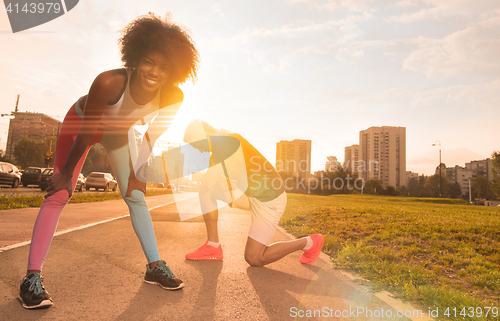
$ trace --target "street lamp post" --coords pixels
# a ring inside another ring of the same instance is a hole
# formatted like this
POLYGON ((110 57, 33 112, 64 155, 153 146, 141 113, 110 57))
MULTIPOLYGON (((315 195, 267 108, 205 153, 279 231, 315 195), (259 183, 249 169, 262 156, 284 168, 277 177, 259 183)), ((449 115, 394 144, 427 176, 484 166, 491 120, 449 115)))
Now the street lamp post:
POLYGON ((471 195, 471 180, 469 177, 469 204, 472 204, 471 195))
POLYGON ((438 139, 432 146, 440 145, 439 146, 439 164, 440 184, 439 182, 440 188, 440 197, 442 197, 442 178, 441 167, 442 169, 441 163, 442 165, 441 158, 441 143, 438 139))
MULTIPOLYGON (((18 93, 16 101, 15 110, 9 114, 2 114, 0 115, 1 117, 8 116, 14 116, 15 118, 17 111, 18 113, 18 107, 20 95, 18 93)), ((9 150, 9 161, 12 161, 12 154, 13 142, 13 138, 11 138, 11 142, 9 150)), ((11 132, 10 123, 9 126, 8 138, 11 137, 12 133, 11 132)), ((7 142, 8 144, 8 141, 7 142)))

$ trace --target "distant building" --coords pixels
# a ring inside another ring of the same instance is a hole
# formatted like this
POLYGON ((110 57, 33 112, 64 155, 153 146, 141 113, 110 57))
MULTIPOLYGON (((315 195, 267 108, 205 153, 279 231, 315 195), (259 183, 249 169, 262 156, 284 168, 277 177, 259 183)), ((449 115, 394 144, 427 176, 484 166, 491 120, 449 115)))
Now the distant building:
POLYGON ((466 168, 472 171, 474 177, 482 175, 487 177, 489 181, 493 181, 493 172, 491 167, 492 163, 491 158, 487 158, 483 160, 475 160, 465 164, 465 168, 466 168))
POLYGON ((360 145, 359 150, 360 156, 358 162, 358 171, 361 177, 366 180, 373 179, 378 179, 382 181, 384 187, 388 185, 398 188, 406 185, 406 127, 401 127, 383 126, 381 127, 371 127, 365 130, 360 131, 359 138, 360 145))
POLYGON ((14 118, 10 119, 8 136, 6 148, 6 157, 9 159, 13 159, 14 147, 21 138, 25 136, 31 139, 38 140, 45 140, 53 138, 52 146, 52 150, 55 150, 55 145, 61 123, 60 121, 42 113, 18 112, 13 112, 14 118))
POLYGON ((415 173, 411 171, 406 171, 406 185, 408 188, 409 184, 409 183, 412 178, 416 178, 418 181, 419 177, 419 174, 417 173, 415 173))
POLYGON ((359 157, 359 145, 357 144, 356 144, 346 147, 345 146, 344 163, 344 168, 347 168, 352 173, 353 173, 357 172, 359 157))
POLYGON ((281 141, 277 143, 276 152, 276 169, 280 172, 286 172, 294 176, 308 179, 311 175, 311 147, 312 143, 311 140, 306 140, 296 139, 292 141, 281 141))
MULTIPOLYGON (((462 195, 468 195, 469 189, 469 181, 471 182, 475 177, 483 175, 490 181, 493 181, 493 172, 491 167, 492 163, 490 158, 482 160, 477 160, 466 163, 464 167, 456 165, 455 167, 448 167, 445 169, 448 180, 450 184, 458 183, 462 191, 462 195)), ((436 168, 436 173, 440 172, 439 171, 439 167, 436 168)))
POLYGON ((333 156, 328 156, 327 159, 328 160, 325 165, 325 171, 328 172, 334 172, 338 170, 339 170, 339 163, 337 157, 333 156))
MULTIPOLYGON (((455 167, 447 167, 445 170, 448 181, 451 184, 458 183, 461 189, 462 195, 468 195, 469 189, 469 181, 471 181, 473 177, 473 171, 470 169, 456 165, 455 167)), ((439 165, 436 170, 439 175, 439 165)))

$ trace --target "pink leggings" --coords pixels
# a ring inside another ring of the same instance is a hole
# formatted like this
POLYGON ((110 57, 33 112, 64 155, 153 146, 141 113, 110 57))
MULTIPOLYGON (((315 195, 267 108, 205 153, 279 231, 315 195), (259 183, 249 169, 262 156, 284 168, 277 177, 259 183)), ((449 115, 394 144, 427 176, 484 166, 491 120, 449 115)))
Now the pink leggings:
MULTIPOLYGON (((88 151, 93 144, 100 142, 105 148, 119 186, 123 198, 129 207, 133 227, 140 240, 143 250, 149 263, 159 260, 154 231, 150 215, 142 192, 134 190, 131 197, 125 196, 128 184, 128 177, 130 173, 128 158, 128 144, 119 148, 113 147, 117 140, 108 136, 99 130, 95 135, 74 170, 72 179, 73 189, 75 188, 79 174, 86 158, 88 151)), ((56 228, 60 214, 70 199, 67 191, 62 190, 44 199, 34 226, 31 242, 28 266, 28 270, 41 270, 56 228)), ((81 128, 82 123, 81 112, 76 102, 68 112, 63 122, 59 133, 54 164, 54 174, 64 167, 71 148, 81 128)))
MULTIPOLYGON (((29 257, 28 270, 41 270, 45 258, 53 236, 55 232, 60 214, 70 199, 67 191, 62 190, 49 197, 44 199, 35 223, 32 236, 29 257)), ((54 163, 54 173, 60 171, 64 166, 68 157, 71 147, 81 129, 82 120, 76 111, 76 102, 70 109, 65 117, 59 132, 54 163)), ((92 145, 99 142, 102 136, 102 132, 96 134, 87 148, 74 170, 72 179, 73 189, 75 188, 79 174, 83 165, 89 150, 92 145)))

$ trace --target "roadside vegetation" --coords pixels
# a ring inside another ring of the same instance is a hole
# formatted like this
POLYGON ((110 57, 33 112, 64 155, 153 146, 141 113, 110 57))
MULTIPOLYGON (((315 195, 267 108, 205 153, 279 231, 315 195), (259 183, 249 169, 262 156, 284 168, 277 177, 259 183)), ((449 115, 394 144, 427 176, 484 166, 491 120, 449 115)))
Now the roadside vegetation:
MULTIPOLYGON (((21 191, 13 191, 12 193, 6 194, 0 196, 0 210, 34 207, 41 207, 45 193, 41 193, 38 195, 20 195, 21 191)), ((95 202, 118 199, 122 199, 119 192, 97 192, 93 193, 74 193, 69 203, 78 203, 95 202)), ((171 190, 164 188, 148 188, 146 192, 146 196, 154 196, 158 195, 171 194, 171 190)))
POLYGON ((409 179, 407 186, 396 187, 389 185, 385 186, 381 180, 375 179, 364 180, 356 173, 352 173, 347 163, 343 165, 338 162, 327 171, 323 171, 320 175, 314 177, 308 184, 303 177, 294 176, 291 172, 278 172, 285 182, 284 186, 288 192, 303 194, 327 196, 337 194, 364 194, 386 196, 399 196, 432 198, 448 198, 470 200, 500 200, 500 151, 494 151, 489 159, 491 164, 490 168, 492 177, 484 169, 478 168, 471 181, 470 196, 468 191, 463 195, 462 187, 456 182, 449 182, 447 174, 447 168, 444 162, 440 164, 441 170, 437 167, 436 174, 429 176, 423 175, 409 179))
POLYGON ((478 317, 476 311, 473 317, 460 315, 462 308, 477 307, 493 307, 500 308, 500 208, 469 205, 463 200, 359 195, 338 195, 324 196, 289 194, 287 209, 279 224, 297 237, 318 233, 326 235, 323 251, 330 255, 335 267, 355 272, 374 290, 385 289, 425 310, 437 307, 443 312, 448 307, 457 307, 457 316, 445 316, 442 320, 497 320, 490 311, 488 318, 478 317))

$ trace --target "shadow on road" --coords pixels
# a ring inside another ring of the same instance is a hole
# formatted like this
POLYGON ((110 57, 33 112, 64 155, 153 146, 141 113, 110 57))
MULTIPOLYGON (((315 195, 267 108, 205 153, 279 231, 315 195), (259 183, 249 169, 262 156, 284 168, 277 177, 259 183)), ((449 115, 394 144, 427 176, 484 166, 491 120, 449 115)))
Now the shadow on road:
POLYGON ((34 320, 32 321, 43 319, 49 310, 45 308, 43 309, 37 309, 33 310, 33 309, 28 310, 23 308, 20 300, 16 297, 7 304, 0 309, 0 320, 16 320, 16 319, 29 321, 34 320))
POLYGON ((192 320, 214 320, 215 316, 216 296, 218 280, 223 267, 223 261, 196 261, 186 260, 185 263, 193 267, 199 271, 202 276, 202 283, 195 302, 192 307, 194 307, 191 313, 192 320))
POLYGON ((171 309, 171 311, 175 311, 175 305, 181 301, 183 297, 183 290, 171 291, 165 290, 158 286, 144 283, 140 287, 126 310, 114 320, 119 321, 139 321, 148 319, 149 317, 157 314, 159 310, 168 305, 171 309))
POLYGON ((275 320, 293 317, 298 310, 311 309, 321 310, 325 308, 336 307, 336 309, 344 309, 355 304, 365 305, 367 302, 366 297, 360 300, 359 295, 359 290, 354 287, 348 285, 333 274, 329 264, 325 264, 321 267, 310 265, 304 267, 308 268, 314 275, 313 279, 309 276, 301 277, 291 274, 266 268, 252 267, 247 267, 247 274, 270 320, 275 320))

